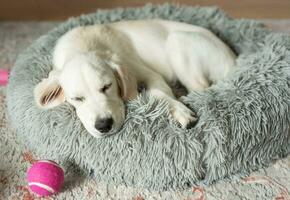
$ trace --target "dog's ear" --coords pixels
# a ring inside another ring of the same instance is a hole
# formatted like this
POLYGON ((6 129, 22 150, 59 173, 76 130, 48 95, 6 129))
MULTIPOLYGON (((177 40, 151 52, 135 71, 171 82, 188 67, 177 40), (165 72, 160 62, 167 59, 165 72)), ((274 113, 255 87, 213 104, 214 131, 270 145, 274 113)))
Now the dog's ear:
POLYGON ((127 70, 125 66, 117 66, 115 69, 115 74, 120 90, 120 94, 123 100, 131 100, 137 97, 138 94, 137 81, 133 74, 130 73, 128 69, 127 70))
POLYGON ((49 77, 45 79, 44 79, 38 84, 36 86, 34 90, 34 94, 35 100, 38 106, 41 108, 49 109, 59 105, 60 104, 65 101, 64 91, 63 90, 59 83, 58 78, 58 72, 54 70, 50 72, 49 77))
POLYGON ((121 64, 119 57, 116 55, 112 55, 109 62, 109 65, 113 68, 118 85, 120 89, 120 94, 122 99, 125 100, 130 100, 135 98, 138 94, 137 81, 134 75, 127 69, 125 65, 121 64))
POLYGON ((104 59, 107 63, 113 70, 114 71, 117 82, 120 89, 120 95, 123 100, 130 100, 136 98, 138 94, 138 90, 137 81, 133 73, 130 72, 127 68, 126 64, 123 63, 121 58, 116 54, 111 52, 112 51, 104 51, 103 53, 104 59))

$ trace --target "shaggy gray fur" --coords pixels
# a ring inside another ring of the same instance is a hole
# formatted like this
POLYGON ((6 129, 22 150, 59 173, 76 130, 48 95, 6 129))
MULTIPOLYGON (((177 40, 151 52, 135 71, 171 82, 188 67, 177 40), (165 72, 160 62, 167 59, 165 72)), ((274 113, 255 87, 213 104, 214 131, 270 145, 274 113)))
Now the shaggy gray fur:
POLYGON ((157 190, 163 190, 175 188, 184 188, 201 182, 210 183, 223 178, 234 178, 233 174, 243 175, 260 167, 266 166, 273 160, 286 155, 290 152, 289 120, 290 96, 290 37, 285 35, 272 33, 264 28, 262 24, 247 20, 234 20, 229 18, 222 12, 215 8, 183 7, 169 5, 153 6, 149 5, 141 8, 119 9, 98 12, 69 20, 38 40, 19 57, 11 73, 7 96, 9 113, 11 121, 21 139, 32 149, 47 158, 57 158, 62 160, 64 165, 68 163, 74 163, 84 170, 88 175, 92 174, 99 180, 114 184, 123 184, 157 190), (209 28, 226 42, 239 54, 237 70, 227 79, 203 92, 193 92, 182 100, 199 114, 199 122, 195 127, 189 130, 181 129, 169 120, 167 105, 143 94, 137 99, 127 104, 128 110, 126 122, 118 134, 104 139, 95 139, 83 128, 72 107, 66 104, 48 111, 38 109, 34 101, 33 90, 36 84, 46 77, 51 69, 51 51, 57 39, 68 30, 77 26, 104 23, 122 20, 146 18, 161 18, 185 22, 209 28))

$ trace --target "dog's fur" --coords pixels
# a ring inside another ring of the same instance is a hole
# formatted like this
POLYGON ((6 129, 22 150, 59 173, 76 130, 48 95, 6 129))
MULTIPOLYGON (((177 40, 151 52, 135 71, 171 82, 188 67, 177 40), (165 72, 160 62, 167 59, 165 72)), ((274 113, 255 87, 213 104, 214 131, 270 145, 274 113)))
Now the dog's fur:
POLYGON ((145 21, 127 21, 108 24, 83 27, 78 27, 68 32, 58 40, 53 53, 53 70, 48 77, 37 85, 34 92, 37 104, 42 108, 53 108, 66 100, 75 107, 78 116, 87 130, 95 137, 101 137, 114 132, 122 126, 125 116, 124 100, 130 100, 137 96, 137 88, 139 83, 145 84, 148 93, 157 98, 168 102, 173 119, 180 123, 183 128, 196 120, 194 113, 180 102, 176 100, 168 83, 179 80, 188 91, 205 89, 212 83, 224 78, 235 64, 235 55, 223 42, 212 33, 204 28, 182 23, 159 20, 147 20, 145 21))

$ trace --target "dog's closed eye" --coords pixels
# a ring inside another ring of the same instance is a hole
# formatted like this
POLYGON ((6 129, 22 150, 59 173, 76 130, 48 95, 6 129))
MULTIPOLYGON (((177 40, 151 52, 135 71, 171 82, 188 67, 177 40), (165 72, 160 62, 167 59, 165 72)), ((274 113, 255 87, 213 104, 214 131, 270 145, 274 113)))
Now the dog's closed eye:
POLYGON ((79 96, 81 97, 76 97, 70 99, 74 101, 83 102, 85 99, 85 97, 79 96))
POLYGON ((105 85, 99 90, 103 93, 105 93, 112 85, 112 83, 110 83, 105 85))

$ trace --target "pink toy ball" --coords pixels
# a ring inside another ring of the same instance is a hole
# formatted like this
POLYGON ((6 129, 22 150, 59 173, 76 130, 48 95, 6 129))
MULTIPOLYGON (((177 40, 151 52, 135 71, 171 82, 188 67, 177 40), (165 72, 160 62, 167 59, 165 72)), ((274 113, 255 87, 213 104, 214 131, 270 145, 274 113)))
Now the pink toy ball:
POLYGON ((41 197, 48 196, 58 193, 60 190, 64 181, 64 172, 62 168, 55 162, 48 160, 40 160, 36 162, 28 169, 27 174, 27 180, 30 190, 36 194, 41 197))
POLYGON ((8 82, 9 75, 9 71, 5 69, 0 69, 0 86, 6 86, 8 82))

